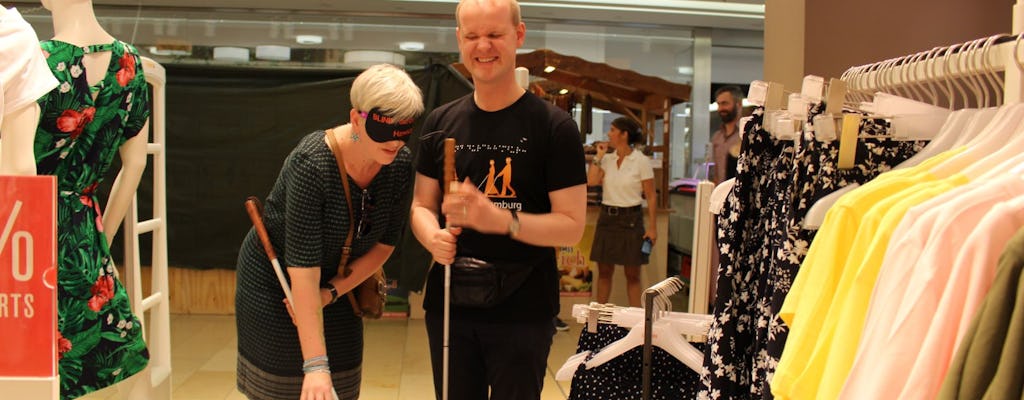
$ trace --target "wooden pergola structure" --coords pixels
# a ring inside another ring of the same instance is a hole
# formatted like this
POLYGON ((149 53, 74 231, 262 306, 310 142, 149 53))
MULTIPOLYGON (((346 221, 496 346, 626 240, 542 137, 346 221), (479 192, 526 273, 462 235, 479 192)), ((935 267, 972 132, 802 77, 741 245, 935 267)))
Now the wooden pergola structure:
MULTIPOLYGON (((560 96, 573 95, 578 99, 589 98, 590 102, 583 102, 584 107, 592 106, 634 118, 641 123, 648 150, 652 153, 660 153, 661 171, 659 185, 659 207, 666 207, 668 203, 668 188, 670 161, 671 111, 672 106, 689 100, 691 89, 689 85, 681 84, 600 63, 588 61, 578 57, 563 55, 547 49, 540 49, 529 53, 517 55, 517 66, 527 68, 532 76, 543 78, 530 83, 530 90, 541 97, 550 98, 560 96), (661 145, 654 146, 656 119, 663 119, 661 145)), ((469 79, 472 79, 466 68, 458 63, 453 66, 469 79)))

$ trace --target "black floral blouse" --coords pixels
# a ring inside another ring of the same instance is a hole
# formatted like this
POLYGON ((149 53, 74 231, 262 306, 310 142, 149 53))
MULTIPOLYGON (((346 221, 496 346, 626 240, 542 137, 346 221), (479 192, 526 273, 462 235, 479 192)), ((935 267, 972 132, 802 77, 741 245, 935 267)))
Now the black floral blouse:
MULTIPOLYGON (((803 135, 793 141, 776 141, 763 127, 764 109, 755 110, 753 118, 745 128, 736 182, 718 218, 718 242, 721 255, 713 324, 710 331, 701 378, 703 386, 698 399, 771 399, 770 383, 786 342, 788 328, 778 315, 816 231, 802 229, 803 220, 809 208, 821 197, 853 183, 862 184, 917 153, 927 142, 878 139, 859 139, 854 169, 838 169, 838 143, 815 140, 811 119, 824 111, 824 102, 810 105, 803 135)), ((885 136, 890 126, 886 120, 866 118, 861 121, 860 131, 867 136, 885 136)))

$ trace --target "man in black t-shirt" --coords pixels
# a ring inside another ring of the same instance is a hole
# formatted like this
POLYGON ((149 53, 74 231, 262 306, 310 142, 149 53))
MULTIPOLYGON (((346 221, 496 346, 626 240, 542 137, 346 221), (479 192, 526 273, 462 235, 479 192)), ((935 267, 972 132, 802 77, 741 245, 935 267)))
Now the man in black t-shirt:
POLYGON ((424 305, 434 373, 435 390, 439 399, 442 385, 443 267, 459 255, 492 261, 527 264, 532 268, 524 283, 503 302, 489 308, 451 307, 449 395, 451 399, 502 399, 539 399, 554 327, 552 321, 559 309, 558 275, 554 247, 576 245, 583 233, 586 209, 585 162, 577 126, 569 115, 521 88, 514 79, 515 50, 523 44, 525 30, 516 0, 462 0, 456 11, 458 42, 462 59, 474 80, 475 92, 432 111, 422 126, 426 133, 421 144, 412 209, 412 229, 417 238, 432 255, 436 264, 429 273, 424 305), (456 140, 456 172, 459 182, 454 193, 443 194, 443 140, 450 137, 456 140))

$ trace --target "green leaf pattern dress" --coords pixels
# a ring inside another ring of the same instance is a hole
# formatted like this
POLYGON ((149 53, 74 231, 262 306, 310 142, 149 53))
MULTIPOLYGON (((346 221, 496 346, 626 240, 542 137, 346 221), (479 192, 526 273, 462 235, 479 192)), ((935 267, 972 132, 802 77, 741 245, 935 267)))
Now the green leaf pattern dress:
POLYGON ((99 203, 94 193, 122 144, 142 130, 150 114, 149 94, 138 52, 131 46, 122 42, 81 47, 52 39, 41 43, 49 67, 61 84, 39 100, 41 115, 34 145, 38 174, 56 175, 58 184, 57 226, 58 230, 58 356, 62 400, 76 398, 118 382, 142 370, 147 365, 149 357, 139 320, 132 312, 126 290, 115 276, 109 248, 104 235, 99 203), (112 52, 105 78, 90 88, 83 62, 86 53, 112 52))

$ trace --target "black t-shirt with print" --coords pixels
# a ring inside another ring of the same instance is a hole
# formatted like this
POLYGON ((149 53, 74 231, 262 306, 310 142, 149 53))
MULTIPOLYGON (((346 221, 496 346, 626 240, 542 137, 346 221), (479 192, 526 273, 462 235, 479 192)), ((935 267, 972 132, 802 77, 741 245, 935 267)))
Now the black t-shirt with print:
MULTIPOLYGON (((568 114, 530 93, 526 93, 509 107, 495 112, 484 111, 475 105, 472 93, 434 110, 425 120, 417 172, 437 180, 440 188, 443 172, 443 140, 450 137, 456 140, 456 173, 460 181, 468 178, 500 208, 513 208, 520 212, 541 214, 551 212, 550 192, 586 183, 585 162, 578 127, 568 114)), ((486 310, 453 307, 452 318, 457 319, 508 321, 541 320, 551 318, 558 313, 558 277, 554 248, 529 245, 502 235, 483 234, 466 228, 458 238, 458 255, 474 257, 489 261, 508 261, 527 262, 534 266, 532 274, 518 291, 502 304, 486 310)), ((443 304, 443 266, 438 266, 429 273, 424 308, 428 311, 441 311, 443 304)), ((446 223, 442 214, 439 221, 442 227, 446 223)))

